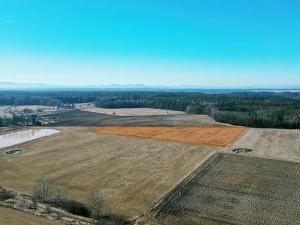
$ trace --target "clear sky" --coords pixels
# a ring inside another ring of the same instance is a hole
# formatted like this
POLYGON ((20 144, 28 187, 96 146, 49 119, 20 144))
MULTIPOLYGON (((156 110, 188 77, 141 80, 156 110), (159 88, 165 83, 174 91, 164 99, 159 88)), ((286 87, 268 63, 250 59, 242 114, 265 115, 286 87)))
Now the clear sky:
POLYGON ((77 85, 138 84, 176 86, 234 87, 257 86, 300 85, 300 1, 296 0, 42 0, 1 0, 0 5, 0 82, 41 83, 77 85))

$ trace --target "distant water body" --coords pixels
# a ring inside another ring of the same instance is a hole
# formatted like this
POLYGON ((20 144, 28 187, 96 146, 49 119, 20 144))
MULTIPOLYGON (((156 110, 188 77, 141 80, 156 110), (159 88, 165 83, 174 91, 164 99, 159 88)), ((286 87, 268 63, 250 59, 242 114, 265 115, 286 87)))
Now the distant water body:
POLYGON ((27 129, 29 130, 24 130, 6 134, 2 135, 0 135, 0 148, 4 148, 24 143, 30 141, 35 140, 39 138, 49 136, 60 132, 60 131, 53 129, 27 129))

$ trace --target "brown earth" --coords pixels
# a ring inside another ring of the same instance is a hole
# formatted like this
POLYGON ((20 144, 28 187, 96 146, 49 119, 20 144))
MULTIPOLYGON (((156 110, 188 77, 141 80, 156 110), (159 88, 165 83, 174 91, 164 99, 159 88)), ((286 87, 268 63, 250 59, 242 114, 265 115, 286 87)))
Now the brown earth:
POLYGON ((102 127, 95 130, 96 133, 100 134, 117 135, 131 137, 135 137, 167 141, 172 141, 190 144, 194 144, 201 145, 217 147, 225 147, 233 143, 247 128, 241 127, 196 127, 174 126, 110 126, 102 127))

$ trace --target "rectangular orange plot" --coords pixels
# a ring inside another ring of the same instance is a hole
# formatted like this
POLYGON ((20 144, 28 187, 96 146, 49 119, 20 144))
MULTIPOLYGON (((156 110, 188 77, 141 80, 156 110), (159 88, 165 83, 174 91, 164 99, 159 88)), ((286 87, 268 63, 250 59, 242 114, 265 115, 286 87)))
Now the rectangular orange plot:
POLYGON ((204 145, 208 146, 221 147, 225 147, 233 143, 246 129, 245 127, 196 127, 174 126, 107 126, 107 127, 96 128, 96 133, 101 134, 114 135, 118 135, 122 136, 143 138, 167 141, 172 141, 190 144, 204 145))

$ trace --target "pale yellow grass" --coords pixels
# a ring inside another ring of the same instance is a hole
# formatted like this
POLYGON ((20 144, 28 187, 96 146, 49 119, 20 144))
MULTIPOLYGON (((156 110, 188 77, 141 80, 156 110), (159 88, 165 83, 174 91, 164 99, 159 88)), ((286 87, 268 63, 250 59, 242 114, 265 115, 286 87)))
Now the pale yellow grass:
POLYGON ((181 111, 167 110, 160 109, 146 108, 121 108, 111 109, 103 108, 90 107, 82 109, 82 110, 104 114, 120 116, 138 116, 157 115, 182 115, 187 113, 181 111))
POLYGON ((59 225, 60 223, 53 221, 43 217, 40 217, 26 213, 13 209, 2 207, 0 205, 0 225, 59 225))
POLYGON ((210 148, 180 144, 172 142, 165 142, 109 136, 96 134, 93 129, 87 128, 59 128, 62 132, 55 135, 18 146, 23 150, 20 155, 12 156, 5 156, 0 154, 0 185, 14 190, 31 194, 36 180, 43 175, 64 186, 70 198, 87 203, 92 191, 101 191, 105 200, 104 211, 132 218, 143 213, 183 178, 189 174, 203 162, 214 150, 210 148))
POLYGON ((279 129, 269 129, 249 128, 238 140, 235 144, 229 148, 231 149, 244 147, 248 148, 253 149, 253 152, 248 153, 248 155, 254 155, 262 157, 294 161, 300 162, 300 129, 295 130, 279 129))

